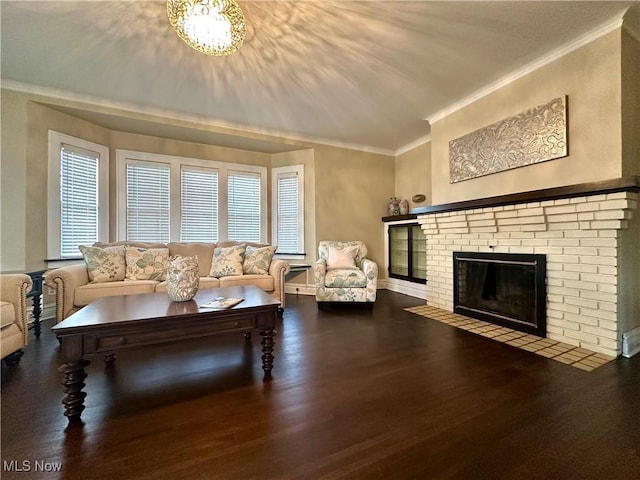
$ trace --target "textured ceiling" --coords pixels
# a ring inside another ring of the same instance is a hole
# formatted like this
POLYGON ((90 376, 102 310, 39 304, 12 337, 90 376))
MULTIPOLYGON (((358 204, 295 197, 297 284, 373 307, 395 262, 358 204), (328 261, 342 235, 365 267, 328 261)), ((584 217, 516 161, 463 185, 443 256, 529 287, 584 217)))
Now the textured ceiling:
MULTIPOLYGON (((306 1, 240 2, 249 28, 243 48, 224 58, 203 56, 182 42, 168 24, 165 1, 45 1, 1 1, 1 48, 3 85, 42 86, 63 96, 139 112, 151 112, 243 131, 362 147, 374 151, 395 152, 429 134, 427 119, 498 80, 582 36, 620 19, 631 2, 529 1, 500 2, 366 1, 306 1)), ((85 114, 110 128, 123 124, 117 115, 85 114)), ((128 119, 127 130, 153 130, 149 124, 128 119)), ((182 139, 185 129, 164 133, 182 139)), ((257 144, 246 148, 270 150, 273 146, 257 144)))

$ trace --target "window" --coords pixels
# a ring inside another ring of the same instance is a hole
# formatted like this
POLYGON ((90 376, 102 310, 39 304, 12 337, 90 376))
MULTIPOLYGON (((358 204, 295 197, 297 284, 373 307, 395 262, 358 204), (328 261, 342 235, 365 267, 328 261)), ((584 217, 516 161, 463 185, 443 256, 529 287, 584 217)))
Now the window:
POLYGON ((228 228, 229 238, 234 240, 245 241, 260 243, 261 234, 260 229, 261 221, 261 211, 260 207, 261 199, 260 176, 256 174, 237 172, 229 172, 228 179, 228 228))
POLYGON ((188 166, 183 166, 181 170, 181 241, 218 242, 218 171, 188 166))
POLYGON ((274 191, 273 198, 273 244, 278 245, 278 254, 304 254, 304 248, 304 165, 297 165, 289 167, 278 167, 272 169, 272 182, 274 191))
POLYGON ((49 130, 48 226, 47 254, 50 259, 67 259, 81 256, 78 247, 82 245, 90 245, 97 241, 108 241, 108 147, 49 130))
POLYGON ((117 150, 118 192, 117 219, 119 240, 157 241, 188 241, 217 242, 223 240, 240 240, 262 243, 266 242, 266 168, 248 165, 242 165, 133 151, 117 150))
POLYGON ((170 242, 170 170, 168 165, 132 162, 126 165, 126 238, 133 241, 148 242, 170 242))

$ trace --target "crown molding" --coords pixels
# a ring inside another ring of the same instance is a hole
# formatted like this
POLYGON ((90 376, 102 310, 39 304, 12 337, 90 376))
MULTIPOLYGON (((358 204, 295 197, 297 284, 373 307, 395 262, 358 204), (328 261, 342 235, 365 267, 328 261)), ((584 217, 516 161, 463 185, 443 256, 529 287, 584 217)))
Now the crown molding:
POLYGON ((459 101, 433 114, 425 119, 432 124, 453 113, 490 94, 544 66, 570 53, 619 28, 623 25, 623 18, 615 18, 603 24, 598 27, 533 61, 523 67, 480 89, 459 101))
POLYGON ((308 144, 314 144, 389 156, 395 156, 395 150, 381 148, 365 145, 341 142, 326 138, 296 135, 290 132, 262 129, 249 126, 201 116, 187 114, 167 109, 143 107, 133 103, 114 101, 94 96, 48 87, 5 79, 1 79, 1 88, 35 96, 40 96, 50 100, 80 103, 88 106, 105 108, 117 110, 123 114, 142 114, 189 123, 193 123, 212 128, 219 129, 218 133, 241 136, 246 135, 259 135, 259 139, 276 143, 288 143, 292 142, 308 144))
POLYGON ((401 155, 419 146, 427 143, 431 141, 431 134, 426 135, 421 137, 401 147, 394 152, 396 157, 401 155))
POLYGON ((640 3, 636 3, 628 8, 623 17, 623 29, 631 36, 637 41, 640 42, 640 3))

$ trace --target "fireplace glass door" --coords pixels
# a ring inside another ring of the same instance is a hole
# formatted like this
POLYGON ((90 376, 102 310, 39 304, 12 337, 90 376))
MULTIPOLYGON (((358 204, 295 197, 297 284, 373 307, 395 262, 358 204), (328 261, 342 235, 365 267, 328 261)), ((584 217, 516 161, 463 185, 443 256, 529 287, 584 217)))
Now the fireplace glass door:
POLYGON ((497 254, 468 252, 454 252, 454 311, 470 316, 502 325, 515 329, 544 336, 546 332, 546 261, 544 255, 508 254, 497 254))

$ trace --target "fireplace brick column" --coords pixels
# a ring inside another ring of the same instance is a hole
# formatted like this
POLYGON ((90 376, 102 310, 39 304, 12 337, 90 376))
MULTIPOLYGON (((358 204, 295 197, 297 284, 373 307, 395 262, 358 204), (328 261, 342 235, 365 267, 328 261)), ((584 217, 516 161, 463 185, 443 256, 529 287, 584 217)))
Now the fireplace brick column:
POLYGON ((639 194, 635 192, 618 192, 536 202, 419 215, 418 220, 427 237, 427 304, 453 312, 453 251, 545 254, 547 258, 547 329, 549 338, 613 356, 620 354, 622 329, 628 322, 622 315, 637 314, 627 302, 638 301, 622 294, 623 258, 634 253, 630 251, 638 241, 629 236, 638 236, 638 213, 639 194))

